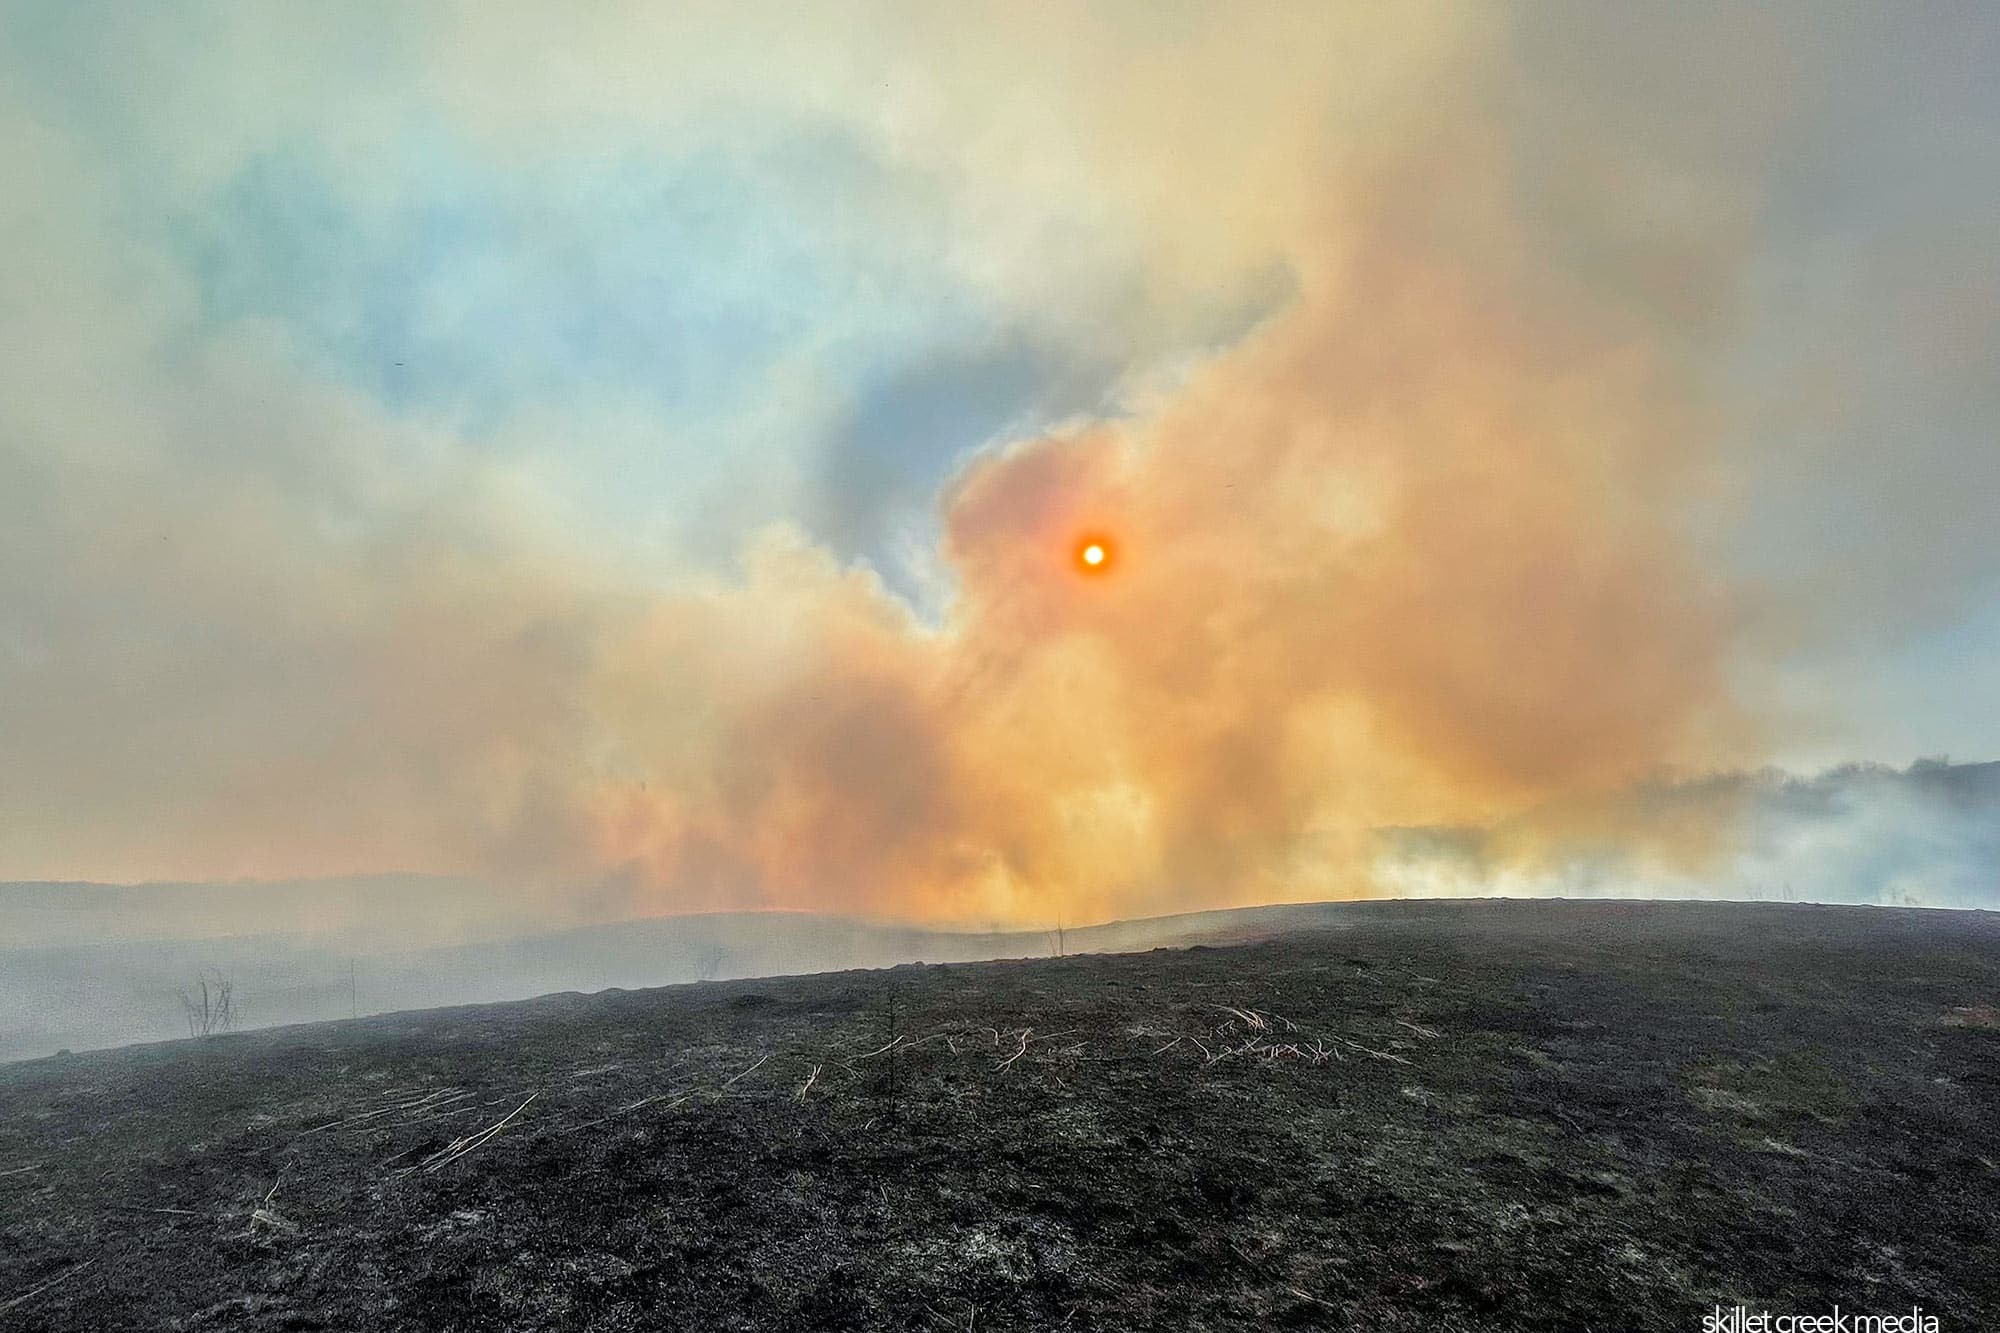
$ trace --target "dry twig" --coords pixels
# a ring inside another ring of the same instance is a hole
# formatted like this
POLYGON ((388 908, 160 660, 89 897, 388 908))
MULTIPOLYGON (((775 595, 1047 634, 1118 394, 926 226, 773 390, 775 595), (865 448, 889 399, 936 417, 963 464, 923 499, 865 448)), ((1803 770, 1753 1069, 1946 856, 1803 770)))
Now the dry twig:
POLYGON ((1404 1057, 1370 1047, 1343 1037, 1336 1037, 1335 1040, 1352 1049, 1360 1051, 1374 1058, 1406 1066, 1411 1065, 1411 1061, 1404 1057))
POLYGON ((741 1079, 746 1077, 758 1069, 771 1058, 768 1053, 750 1066, 724 1082, 718 1090, 727 1089, 741 1079))
MULTIPOLYGON (((633 1111, 664 1100, 668 1095, 663 1093, 643 1098, 625 1106, 618 1108, 598 1118, 556 1130, 552 1136, 563 1136, 602 1124, 633 1111)), ((691 1099, 694 1093, 685 1093, 668 1103, 667 1110, 691 1099)))
POLYGON ((1019 1032, 1019 1047, 1016 1052, 1002 1061, 996 1068, 1003 1071, 1024 1056, 1027 1050, 1032 1029, 1026 1028, 1019 1032))
POLYGON ((426 1159, 422 1164, 422 1169, 427 1172, 434 1172, 477 1149, 495 1136, 540 1095, 538 1090, 493 1125, 471 1135, 463 1137, 426 1159))
POLYGON ((426 1113, 473 1095, 470 1091, 461 1091, 448 1088, 437 1090, 419 1098, 397 1102, 302 1131, 299 1138, 373 1119, 399 1111, 417 1110, 426 1113))
POLYGON ((51 1289, 93 1265, 97 1260, 92 1259, 81 1262, 54 1278, 0 1304, 0 1313, 4 1313, 20 1306, 37 1296, 51 1289))

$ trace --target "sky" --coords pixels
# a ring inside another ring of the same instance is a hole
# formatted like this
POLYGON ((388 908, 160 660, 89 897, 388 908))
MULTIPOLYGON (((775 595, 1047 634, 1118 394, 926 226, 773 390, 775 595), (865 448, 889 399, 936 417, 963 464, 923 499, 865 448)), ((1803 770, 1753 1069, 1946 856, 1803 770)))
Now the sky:
MULTIPOLYGON (((1382 863, 1385 830, 1539 828, 1540 869, 1572 818, 1721 774, 2000 755, 2000 15, 1985 4, 990 5, 0 3, 0 639, 0 878, 147 881, 422 873, 479 877, 564 915, 789 906, 956 923, 1083 921, 1231 904, 1424 891, 1382 863)), ((1689 884, 1745 847, 1721 813, 1633 834, 1689 884)))

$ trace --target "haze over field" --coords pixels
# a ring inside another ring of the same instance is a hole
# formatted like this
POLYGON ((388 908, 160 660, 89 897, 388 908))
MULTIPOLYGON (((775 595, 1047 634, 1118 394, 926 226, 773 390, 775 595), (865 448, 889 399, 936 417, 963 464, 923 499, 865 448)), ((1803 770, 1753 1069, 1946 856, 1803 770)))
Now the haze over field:
POLYGON ((541 5, 137 6, 0 0, 0 169, 0 309, 0 878, 24 881, 300 881, 382 874, 446 877, 451 895, 378 894, 370 926, 457 941, 673 913, 773 908, 981 929, 1098 922, 1247 904, 1390 895, 1625 892, 2000 907, 1995 769, 1913 760, 2000 757, 2000 87, 2000 15, 1987 5, 1299 6, 541 5))

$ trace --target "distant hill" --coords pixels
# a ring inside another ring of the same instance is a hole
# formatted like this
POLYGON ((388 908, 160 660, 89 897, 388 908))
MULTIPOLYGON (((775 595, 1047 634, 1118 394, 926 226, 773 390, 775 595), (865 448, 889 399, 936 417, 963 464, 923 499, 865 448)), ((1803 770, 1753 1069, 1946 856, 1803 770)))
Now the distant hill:
MULTIPOLYGON (((176 992, 205 969, 218 969, 233 981, 240 1026, 258 1027, 392 1011, 525 998, 555 992, 645 987, 709 979, 802 974, 914 962, 958 962, 1041 956, 1058 952, 1100 952, 1247 939, 1284 930, 1335 907, 1272 907, 1115 923, 1063 932, 970 933, 892 926, 850 918, 787 912, 729 913, 642 919, 422 948, 391 948, 375 937, 281 933, 171 937, 171 917, 139 918, 158 933, 139 935, 115 909, 120 894, 143 898, 154 890, 82 885, 83 914, 104 913, 109 939, 0 949, 0 1060, 186 1035, 176 992)), ((0 914, 73 886, 0 885, 0 914)), ((197 906, 190 919, 212 919, 193 886, 176 886, 175 896, 197 906)))
POLYGON ((0 941, 12 948, 248 935, 307 934, 369 940, 436 943, 468 937, 519 934, 535 928, 528 903, 513 903, 491 885, 472 878, 389 874, 271 881, 160 882, 125 885, 72 881, 0 882, 0 941))
MULTIPOLYGON (((1118 922, 1064 931, 976 932, 925 929, 808 913, 756 912, 618 920, 552 930, 550 899, 517 897, 477 880, 404 875, 263 883, 112 885, 80 883, 0 883, 0 1060, 179 1035, 184 1031, 176 991, 206 967, 228 973, 246 1027, 576 991, 889 966, 910 961, 955 962, 1229 942, 1336 922, 1344 905, 1277 906, 1118 922)), ((1591 807, 1532 812, 1492 827, 1382 829, 1376 879, 1412 898, 1523 896, 1757 899, 1988 908, 2000 905, 2000 765, 1928 762, 1901 769, 1854 764, 1808 779, 1770 771, 1637 786, 1591 807), (1687 828, 1716 830, 1716 859, 1674 866, 1651 852, 1687 828), (1538 860, 1522 857, 1522 846, 1561 849, 1538 860)), ((607 906, 583 892, 560 901, 603 912, 607 906)))

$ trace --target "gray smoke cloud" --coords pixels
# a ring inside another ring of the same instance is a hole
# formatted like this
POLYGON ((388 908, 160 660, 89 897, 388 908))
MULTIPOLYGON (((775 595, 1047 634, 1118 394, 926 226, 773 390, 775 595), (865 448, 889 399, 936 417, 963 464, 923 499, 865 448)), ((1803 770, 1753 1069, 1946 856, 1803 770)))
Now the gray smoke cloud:
POLYGON ((1851 763, 1811 777, 1770 770, 1645 785, 1587 807, 1553 805, 1489 827, 1422 827, 1381 830, 1376 873, 1395 892, 1426 896, 1652 896, 1992 909, 2000 900, 2000 763, 1954 764, 1941 759, 1920 761, 1905 769, 1851 763))

